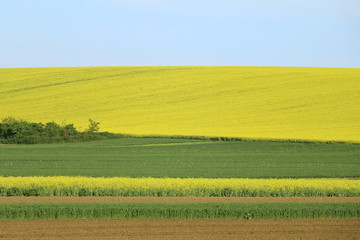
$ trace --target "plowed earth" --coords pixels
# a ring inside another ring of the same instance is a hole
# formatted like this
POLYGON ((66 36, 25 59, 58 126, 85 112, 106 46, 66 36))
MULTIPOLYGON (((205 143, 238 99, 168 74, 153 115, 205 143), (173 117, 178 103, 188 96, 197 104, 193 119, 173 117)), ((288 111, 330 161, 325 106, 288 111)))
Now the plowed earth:
POLYGON ((66 197, 60 196, 62 197, 0 197, 0 203, 22 203, 20 202, 29 203, 52 202, 172 202, 176 203, 189 202, 216 202, 220 203, 225 202, 360 202, 360 197, 66 197))
POLYGON ((295 219, 287 220, 284 219, 280 220, 45 220, 34 220, 32 221, 20 220, 0 221, 0 239, 140 239, 202 239, 206 240, 213 239, 357 239, 360 235, 360 219, 295 219))

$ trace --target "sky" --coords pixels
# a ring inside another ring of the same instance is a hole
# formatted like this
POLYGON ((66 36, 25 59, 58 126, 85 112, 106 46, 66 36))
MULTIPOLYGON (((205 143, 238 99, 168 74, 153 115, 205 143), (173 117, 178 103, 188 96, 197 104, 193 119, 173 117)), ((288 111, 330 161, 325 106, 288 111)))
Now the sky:
POLYGON ((246 1, 236 0, 70 0, 0 0, 0 68, 74 66, 288 66, 311 67, 343 67, 360 68, 360 0, 252 0, 246 1))

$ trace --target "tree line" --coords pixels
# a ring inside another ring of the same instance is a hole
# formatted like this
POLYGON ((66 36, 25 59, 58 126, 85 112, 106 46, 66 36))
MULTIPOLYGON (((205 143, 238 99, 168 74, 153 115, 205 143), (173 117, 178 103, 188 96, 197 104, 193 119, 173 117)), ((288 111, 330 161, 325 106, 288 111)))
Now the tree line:
POLYGON ((32 122, 12 117, 8 117, 3 119, 0 125, 0 143, 7 144, 26 144, 49 143, 74 142, 82 142, 99 140, 112 139, 123 137, 123 135, 106 132, 99 132, 99 128, 100 122, 93 121, 90 117, 88 128, 84 131, 78 131, 74 126, 74 124, 63 124, 61 125, 54 122, 40 123, 32 122))

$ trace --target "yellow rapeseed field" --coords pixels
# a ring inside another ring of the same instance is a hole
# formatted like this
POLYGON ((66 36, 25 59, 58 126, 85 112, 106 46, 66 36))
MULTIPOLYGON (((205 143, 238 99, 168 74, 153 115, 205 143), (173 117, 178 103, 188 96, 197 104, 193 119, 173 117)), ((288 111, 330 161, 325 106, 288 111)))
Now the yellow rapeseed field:
POLYGON ((266 139, 291 139, 360 142, 360 69, 330 68, 260 67, 96 67, 74 68, 61 68, 0 69, 0 118, 11 116, 31 121, 45 122, 72 123, 82 131, 87 127, 89 117, 101 123, 101 131, 143 135, 191 135, 236 137, 266 139))
POLYGON ((131 178, 125 177, 103 178, 81 177, 56 176, 52 177, 0 177, 0 195, 69 195, 76 196, 80 195, 134 196, 360 196, 360 180, 340 179, 256 179, 234 178, 230 179, 220 178, 213 179, 205 178, 131 178))

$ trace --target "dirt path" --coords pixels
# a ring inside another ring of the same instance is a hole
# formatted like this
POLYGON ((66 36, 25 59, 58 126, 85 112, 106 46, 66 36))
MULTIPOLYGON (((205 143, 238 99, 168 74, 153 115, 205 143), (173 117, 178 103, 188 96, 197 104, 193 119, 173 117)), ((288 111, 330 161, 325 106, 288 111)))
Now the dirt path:
POLYGON ((176 203, 187 202, 253 202, 360 202, 360 197, 0 197, 0 203, 19 203, 23 202, 27 203, 50 202, 172 202, 176 203))
POLYGON ((0 239, 100 239, 180 239, 197 239, 202 240, 217 239, 357 239, 360 235, 360 219, 297 219, 285 220, 280 220, 35 220, 31 221, 21 220, 0 221, 0 239))

